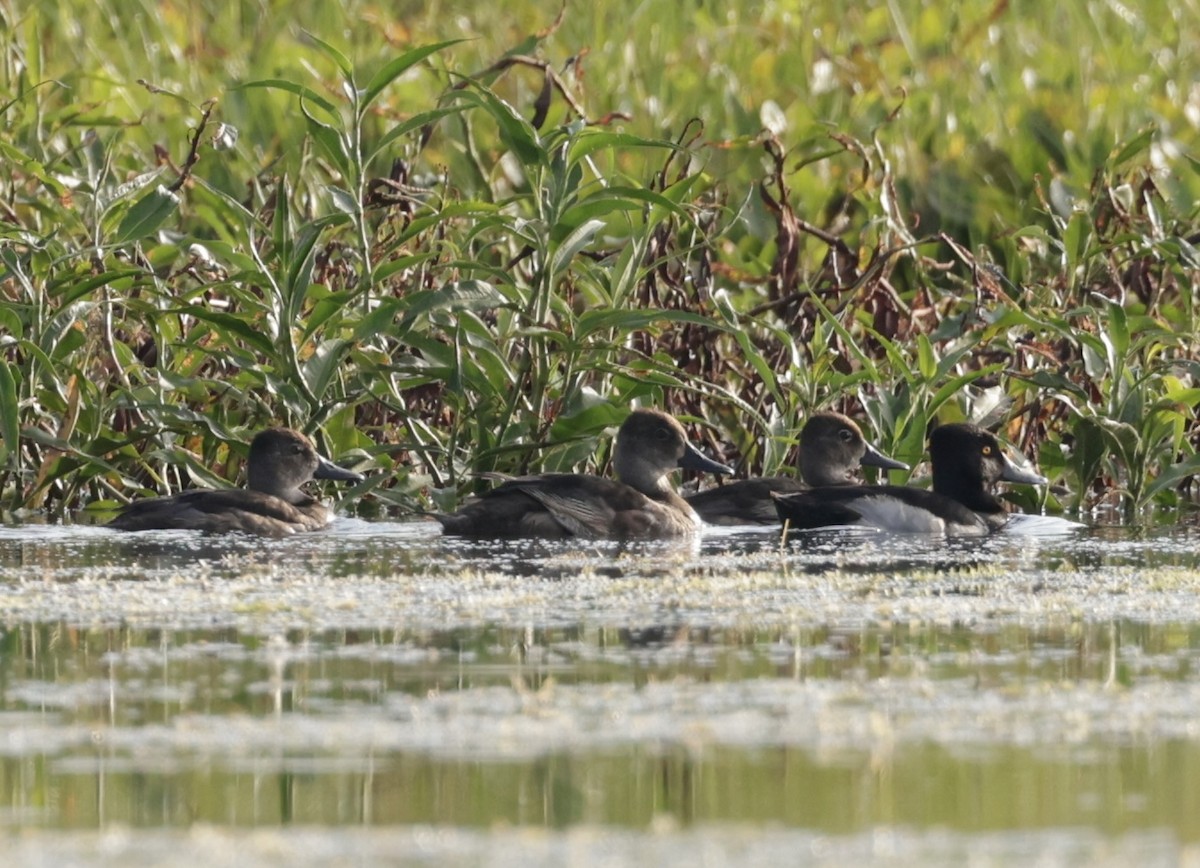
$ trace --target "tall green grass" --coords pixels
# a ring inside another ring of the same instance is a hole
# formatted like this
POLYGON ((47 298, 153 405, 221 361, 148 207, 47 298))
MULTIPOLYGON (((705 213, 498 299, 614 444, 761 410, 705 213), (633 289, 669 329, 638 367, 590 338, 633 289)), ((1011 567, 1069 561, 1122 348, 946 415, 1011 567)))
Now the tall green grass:
POLYGON ((774 473, 794 462, 794 433, 810 411, 831 405, 861 415, 886 448, 916 463, 931 423, 981 418, 1035 456, 1057 484, 1051 507, 1178 505, 1197 469, 1200 348, 1196 335, 1200 96, 1196 11, 1186 3, 1056 9, 1025 2, 946 4, 679 4, 645 3, 572 5, 548 16, 533 3, 483 15, 472 3, 43 3, 0 6, 4 34, 0 116, 0 468, 2 505, 57 512, 234 475, 248 432, 275 421, 294 425, 378 471, 353 492, 367 503, 452 506, 481 472, 604 467, 606 433, 632 401, 668 407, 745 473, 774 473))

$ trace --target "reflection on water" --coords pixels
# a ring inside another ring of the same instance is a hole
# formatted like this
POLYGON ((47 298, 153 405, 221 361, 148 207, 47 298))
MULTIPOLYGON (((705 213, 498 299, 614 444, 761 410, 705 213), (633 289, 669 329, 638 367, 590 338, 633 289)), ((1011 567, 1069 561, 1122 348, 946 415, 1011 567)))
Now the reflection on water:
POLYGON ((980 634, 965 625, 757 632, 674 628, 521 630, 496 628, 412 634, 387 630, 267 638, 239 636, 229 631, 81 630, 48 625, 15 627, 4 636, 0 722, 7 734, 0 770, 8 815, 24 824, 86 827, 112 822, 147 825, 299 823, 606 824, 645 825, 664 813, 682 823, 766 820, 845 833, 889 822, 994 831, 1030 821, 1067 826, 1119 819, 1119 826, 1170 825, 1188 840, 1200 833, 1193 806, 1177 799, 1200 762, 1200 746, 1189 736, 1196 700, 1197 643, 1191 629, 1124 623, 1038 630, 1009 627, 980 634), (1124 721, 1104 720, 1114 706, 1128 710, 1124 721))
POLYGON ((1195 530, 1040 527, 981 540, 934 540, 845 530, 779 537, 775 531, 724 530, 684 543, 643 544, 449 541, 429 523, 340 522, 335 532, 278 541, 172 533, 122 535, 90 527, 0 527, 0 829, 304 825, 394 827, 432 824, 483 831, 510 824, 551 828, 706 829, 751 825, 850 836, 885 828, 979 836, 1056 829, 1078 844, 1089 834, 1169 833, 1170 842, 1200 841, 1200 725, 1200 575, 1195 530))

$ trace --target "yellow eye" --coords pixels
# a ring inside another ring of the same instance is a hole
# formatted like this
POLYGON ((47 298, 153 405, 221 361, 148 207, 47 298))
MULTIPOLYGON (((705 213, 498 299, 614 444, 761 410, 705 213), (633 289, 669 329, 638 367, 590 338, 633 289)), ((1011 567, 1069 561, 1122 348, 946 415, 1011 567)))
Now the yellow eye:
POLYGON ((989 445, 984 445, 981 450, 981 453, 986 456, 990 456, 993 452, 993 448, 989 445))

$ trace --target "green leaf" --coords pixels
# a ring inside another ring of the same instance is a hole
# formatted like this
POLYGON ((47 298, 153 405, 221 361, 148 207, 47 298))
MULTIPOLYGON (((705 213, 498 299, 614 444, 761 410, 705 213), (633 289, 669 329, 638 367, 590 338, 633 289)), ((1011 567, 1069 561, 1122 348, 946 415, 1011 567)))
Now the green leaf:
POLYGON ((553 253, 550 260, 550 269, 551 280, 555 279, 568 268, 572 259, 591 242, 598 231, 605 226, 602 220, 595 219, 587 221, 572 232, 553 253))
POLYGON ((99 287, 111 284, 121 280, 134 280, 146 277, 146 273, 139 269, 116 269, 96 275, 82 276, 72 273, 64 279, 55 281, 47 285, 48 292, 57 299, 61 309, 88 296, 99 287))
POLYGON ((403 54, 389 62, 375 74, 362 92, 359 103, 359 112, 363 112, 377 99, 381 92, 397 78, 419 62, 442 49, 462 41, 461 39, 454 39, 418 47, 403 54))
POLYGON ((732 332, 738 344, 743 356, 754 368, 766 388, 774 398, 777 406, 786 406, 786 400, 779 388, 777 379, 773 370, 747 332, 742 329, 734 329, 732 332))
POLYGON ((43 164, 31 158, 21 150, 4 141, 0 141, 0 155, 19 167, 22 173, 37 179, 40 183, 44 185, 57 197, 67 196, 67 189, 54 175, 49 172, 43 164))
POLYGON ((656 324, 668 322, 692 324, 719 329, 725 331, 725 327, 715 319, 687 311, 673 310, 637 310, 611 309, 609 310, 589 310, 580 315, 576 323, 575 330, 576 337, 581 339, 597 332, 610 330, 625 331, 644 329, 656 324))
POLYGON ((403 314, 404 318, 396 329, 401 334, 407 331, 418 316, 433 311, 466 311, 497 308, 504 305, 507 301, 492 284, 481 280, 470 279, 450 283, 438 289, 410 293, 399 299, 387 299, 374 311, 362 320, 355 331, 360 340, 386 329, 390 330, 392 322, 397 315, 403 314))
POLYGON ((285 91, 299 97, 304 101, 316 104, 332 116, 337 117, 338 113, 335 105, 308 87, 280 79, 267 79, 249 82, 234 86, 233 90, 256 88, 273 89, 285 91))
POLYGON ((102 211, 106 214, 116 205, 132 198, 136 194, 150 186, 163 172, 163 168, 157 168, 132 178, 112 188, 106 188, 97 193, 96 200, 102 211))
POLYGON ((625 149, 639 147, 672 150, 683 150, 676 143, 666 140, 647 139, 636 135, 597 128, 587 128, 580 131, 569 147, 571 161, 577 161, 600 150, 619 148, 625 149))
POLYGON ((18 340, 22 338, 24 334, 24 324, 17 312, 7 307, 0 307, 0 335, 4 335, 18 340))
POLYGON ((1200 455, 1192 455, 1182 462, 1170 466, 1146 487, 1144 495, 1148 499, 1152 498, 1160 492, 1177 485, 1189 477, 1200 476, 1200 455))
POLYGON ((553 440, 560 441, 583 437, 592 436, 606 429, 620 424, 629 413, 626 409, 618 407, 606 400, 586 407, 580 411, 569 414, 559 415, 551 426, 550 435, 553 440))
POLYGON ((303 364, 303 375, 310 392, 319 398, 323 396, 332 380, 340 369, 342 360, 353 345, 350 341, 339 339, 323 341, 303 364))
POLYGON ((285 174, 279 181, 271 230, 275 257, 285 262, 291 259, 292 253, 294 228, 291 216, 291 201, 292 189, 288 178, 285 174))
MULTIPOLYGON (((828 323, 841 338, 848 349, 868 372, 874 377, 878 377, 877 368, 874 362, 859 346, 858 342, 820 298, 817 294, 812 294, 809 299, 818 310, 824 321, 828 323)), ((911 378, 911 373, 905 360, 896 350, 893 343, 871 329, 872 336, 879 340, 885 351, 897 364, 897 372, 906 378, 911 378)))
POLYGON ((56 317, 57 328, 52 329, 48 328, 43 331, 41 338, 43 345, 47 347, 50 357, 55 361, 57 370, 70 365, 72 357, 77 350, 87 343, 88 339, 86 331, 81 327, 70 316, 56 317))
POLYGON ((1128 468, 1138 457, 1141 451, 1142 438, 1140 432, 1132 425, 1126 422, 1100 417, 1096 420, 1109 439, 1113 450, 1118 454, 1128 468))
POLYGON ((942 405, 959 393, 969 384, 977 380, 997 374, 1005 368, 1004 363, 997 363, 969 371, 948 381, 934 393, 927 406, 927 414, 933 416, 942 405))
POLYGON ((509 104, 486 87, 476 82, 471 82, 473 90, 458 91, 455 98, 464 99, 486 110, 496 122, 501 140, 514 154, 524 166, 544 166, 549 164, 549 157, 536 130, 509 104))
POLYGON ((391 278, 394 274, 408 269, 423 262, 428 261, 435 255, 431 252, 402 256, 395 259, 378 263, 372 275, 371 283, 376 286, 391 278))
POLYGON ((1107 304, 1107 329, 1100 335, 1111 352, 1110 365, 1110 370, 1115 372, 1121 370, 1128 352, 1130 340, 1130 333, 1125 309, 1118 303, 1110 301, 1107 304))
POLYGON ((1081 211, 1075 211, 1072 215, 1064 233, 1063 242, 1069 279, 1073 286, 1076 279, 1075 272, 1083 260, 1091 234, 1090 219, 1087 214, 1081 211))
MULTIPOLYGON (((346 314, 355 309, 350 306, 351 294, 347 292, 339 292, 323 296, 314 303, 302 321, 302 342, 306 342, 334 317, 341 314, 337 322, 341 323, 347 320, 346 314)), ((351 322, 357 322, 357 317, 352 317, 351 322)))
POLYGON ((348 83, 353 84, 353 65, 346 55, 334 46, 309 31, 303 31, 304 37, 317 47, 336 64, 348 83))
POLYGON ((58 370, 55 363, 40 346, 27 339, 23 339, 17 343, 19 352, 33 357, 38 364, 30 368, 35 371, 39 365, 43 370, 52 372, 58 370))
POLYGON ((917 362, 918 370, 924 380, 931 381, 935 375, 938 367, 935 352, 927 336, 923 334, 918 336, 917 343, 917 362))
MULTIPOLYGON (((246 321, 235 315, 211 310, 200 306, 186 306, 168 310, 167 313, 189 315, 215 326, 218 333, 227 341, 232 337, 239 338, 265 356, 272 358, 275 354, 275 348, 269 337, 246 321)), ((287 328, 290 324, 282 323, 280 327, 287 328)))
POLYGON ((642 205, 629 199, 610 197, 593 196, 571 207, 560 216, 557 224, 554 228, 554 234, 557 238, 560 232, 565 236, 587 221, 619 211, 626 212, 639 212, 643 210, 642 205))
POLYGON ((1076 495, 1077 505, 1082 501, 1084 493, 1098 474, 1102 462, 1108 451, 1106 441, 1101 428, 1095 421, 1089 418, 1080 418, 1073 429, 1075 440, 1072 452, 1072 459, 1079 485, 1076 495))
POLYGON ((244 204, 225 192, 218 189, 199 176, 193 175, 191 180, 208 193, 213 196, 233 214, 239 219, 249 223, 261 223, 257 215, 248 209, 244 204))
MULTIPOLYGON (((281 327, 287 327, 291 324, 299 321, 305 299, 311 286, 316 257, 316 246, 324 228, 322 220, 305 225, 295 243, 286 277, 286 284, 280 288, 285 295, 281 327)), ((346 219, 340 215, 336 215, 341 219, 346 219)))
POLYGON ((19 409, 16 382, 10 363, 4 359, 0 359, 0 441, 3 445, 7 456, 17 454, 19 447, 19 409))
POLYGON ((1149 125, 1138 132, 1134 137, 1113 150, 1109 157, 1108 163, 1111 169, 1118 169, 1121 165, 1148 150, 1158 131, 1156 125, 1149 125))
MULTIPOLYGON (((596 213, 607 213, 613 210, 636 210, 647 204, 660 208, 688 223, 692 223, 692 215, 684 208, 670 198, 651 190, 644 188, 618 186, 607 188, 587 197, 566 210, 561 217, 561 222, 569 224, 579 223, 585 215, 596 213)), ((661 215, 652 214, 650 220, 661 219, 661 215)))
POLYGON ((335 208, 344 213, 353 217, 357 215, 359 210, 358 205, 354 197, 347 191, 335 185, 326 185, 326 189, 330 196, 333 204, 335 208))
MULTIPOLYGON (((419 305, 424 309, 459 310, 471 310, 488 309, 505 304, 505 298, 489 282, 473 279, 450 282, 439 290, 428 293, 430 306, 419 305)), ((419 306, 415 305, 409 308, 410 314, 419 306)))
POLYGON ((116 233, 115 243, 122 244, 141 239, 154 233, 178 208, 181 198, 163 186, 159 186, 136 202, 125 215, 116 233))
POLYGON ((360 320, 354 330, 355 341, 364 341, 372 339, 386 330, 390 329, 395 318, 402 308, 402 299, 386 298, 381 300, 371 312, 360 320))
POLYGON ((343 132, 332 125, 322 122, 310 113, 305 103, 301 100, 300 109, 306 120, 308 133, 342 175, 349 178, 354 176, 350 153, 350 147, 343 132))
POLYGON ((412 132, 435 122, 446 116, 460 113, 465 110, 466 106, 451 106, 420 113, 409 118, 393 127, 380 138, 368 161, 372 160, 382 152, 396 140, 412 132))

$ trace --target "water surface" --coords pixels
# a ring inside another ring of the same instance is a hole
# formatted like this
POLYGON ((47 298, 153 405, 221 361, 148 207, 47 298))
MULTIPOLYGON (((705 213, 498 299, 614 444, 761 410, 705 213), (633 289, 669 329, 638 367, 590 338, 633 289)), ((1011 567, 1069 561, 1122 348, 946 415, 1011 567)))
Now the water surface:
POLYGON ((577 864, 710 862, 809 863, 1046 864, 1174 864, 1200 855, 1200 569, 1195 528, 1077 528, 1038 518, 986 540, 954 541, 843 531, 794 535, 785 544, 771 530, 714 531, 686 543, 479 543, 441 538, 435 524, 341 520, 331 532, 275 541, 169 532, 121 535, 97 527, 26 525, 0 528, 0 832, 24 864, 293 863, 427 861, 431 864, 577 864))

